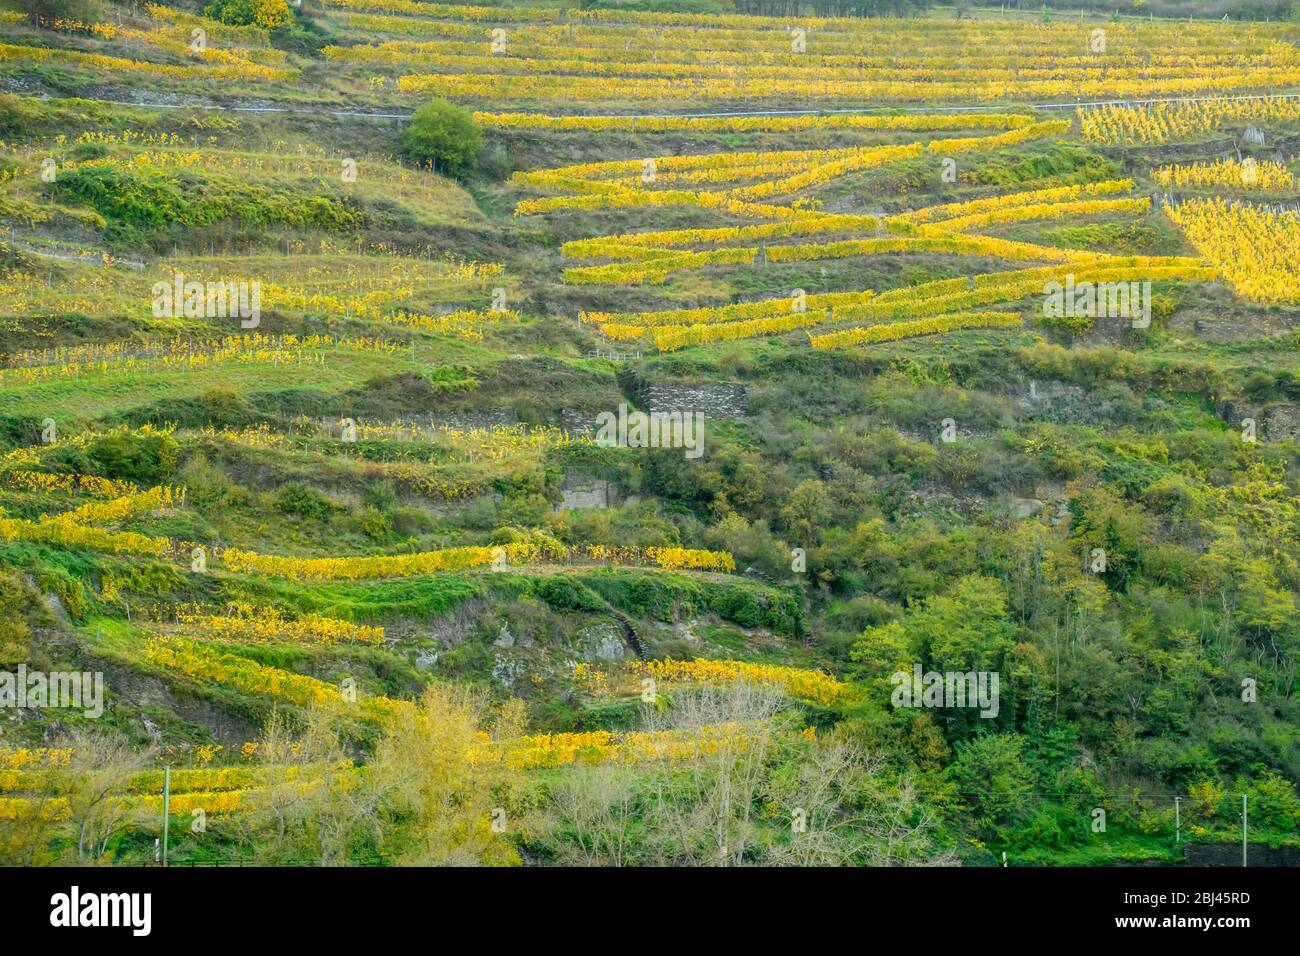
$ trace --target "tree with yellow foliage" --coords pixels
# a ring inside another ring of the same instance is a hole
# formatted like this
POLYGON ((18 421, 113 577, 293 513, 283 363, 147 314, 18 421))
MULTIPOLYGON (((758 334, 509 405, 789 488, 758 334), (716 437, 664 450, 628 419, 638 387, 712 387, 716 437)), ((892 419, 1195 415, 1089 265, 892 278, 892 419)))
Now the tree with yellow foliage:
POLYGON ((508 771, 501 763, 469 759, 487 742, 519 736, 524 722, 522 703, 515 698, 496 715, 489 714, 482 696, 468 689, 431 683, 417 702, 394 717, 367 768, 365 786, 387 821, 402 821, 386 835, 382 848, 400 863, 420 866, 515 865, 521 861, 508 836, 511 830, 510 816, 494 795, 507 784, 508 771))
POLYGON ((203 11, 205 15, 226 24, 241 26, 253 25, 270 30, 289 25, 293 19, 285 0, 213 0, 203 11))

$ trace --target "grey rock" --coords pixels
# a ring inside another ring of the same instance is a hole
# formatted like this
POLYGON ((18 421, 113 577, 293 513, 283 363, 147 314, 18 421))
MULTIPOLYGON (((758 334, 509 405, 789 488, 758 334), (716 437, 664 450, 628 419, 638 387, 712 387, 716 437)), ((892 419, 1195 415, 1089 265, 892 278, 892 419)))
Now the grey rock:
POLYGON ((159 727, 151 720, 146 716, 142 714, 140 718, 143 727, 146 733, 151 740, 161 740, 162 733, 159 727))
POLYGON ((491 673, 492 678, 511 690, 524 674, 525 668, 523 662, 509 659, 501 655, 496 655, 491 673))
POLYGON ((621 661, 625 659, 628 652, 622 634, 617 626, 611 623, 606 622, 581 629, 576 635, 582 649, 583 659, 589 661, 594 660, 608 662, 621 661))
POLYGON ((1290 440, 1300 438, 1300 406, 1285 404, 1274 406, 1267 411, 1264 421, 1265 431, 1268 439, 1273 441, 1290 440))

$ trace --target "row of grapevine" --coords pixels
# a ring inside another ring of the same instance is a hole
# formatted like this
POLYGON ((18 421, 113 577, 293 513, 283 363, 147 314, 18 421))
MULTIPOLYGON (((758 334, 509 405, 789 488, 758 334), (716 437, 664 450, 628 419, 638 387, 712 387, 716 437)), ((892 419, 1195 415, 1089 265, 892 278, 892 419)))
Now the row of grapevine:
POLYGON ((973 328, 1019 328, 1022 323, 1020 314, 997 312, 944 314, 910 321, 896 322, 851 329, 820 335, 810 335, 811 347, 822 349, 838 349, 858 347, 863 345, 884 342, 973 328))

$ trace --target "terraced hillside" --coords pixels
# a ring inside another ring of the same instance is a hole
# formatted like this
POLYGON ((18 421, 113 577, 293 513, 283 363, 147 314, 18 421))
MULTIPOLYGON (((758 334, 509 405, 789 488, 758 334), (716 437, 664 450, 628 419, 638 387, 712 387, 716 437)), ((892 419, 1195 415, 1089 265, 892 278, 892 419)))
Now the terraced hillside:
POLYGON ((725 4, 684 0, 665 11, 548 2, 482 7, 404 0, 268 0, 133 6, 101 0, 33 0, 0 9, 0 861, 11 864, 153 862, 167 793, 169 862, 258 864, 929 865, 1184 863, 1188 847, 1239 842, 1243 796, 1257 843, 1294 848, 1300 811, 1297 664, 1300 660, 1300 211, 1300 25, 935 9, 904 19, 751 16, 725 4))

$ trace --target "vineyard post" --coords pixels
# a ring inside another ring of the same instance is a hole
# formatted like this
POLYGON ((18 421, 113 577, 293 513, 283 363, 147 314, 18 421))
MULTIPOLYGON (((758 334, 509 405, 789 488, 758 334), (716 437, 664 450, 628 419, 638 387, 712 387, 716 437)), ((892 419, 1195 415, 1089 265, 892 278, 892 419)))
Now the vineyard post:
POLYGON ((1247 794, 1243 793, 1242 796, 1242 866, 1247 868, 1247 853, 1248 819, 1247 794))
POLYGON ((166 765, 164 769, 163 831, 162 864, 165 868, 168 864, 169 820, 170 774, 170 766, 166 765))
POLYGON ((1175 796, 1175 814, 1176 836, 1176 844, 1181 844, 1180 802, 1180 797, 1175 796))

